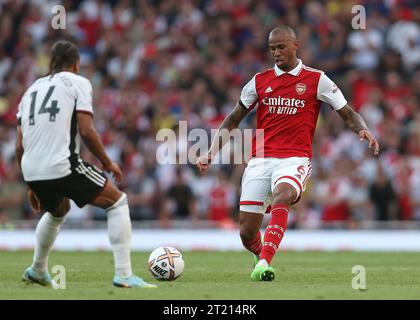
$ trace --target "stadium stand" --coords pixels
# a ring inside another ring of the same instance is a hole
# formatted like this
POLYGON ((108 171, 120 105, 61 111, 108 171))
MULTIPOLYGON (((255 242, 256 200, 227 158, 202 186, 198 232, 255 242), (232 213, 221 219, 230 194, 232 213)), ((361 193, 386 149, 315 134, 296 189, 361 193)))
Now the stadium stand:
MULTIPOLYGON (((122 187, 128 195, 133 219, 171 227, 182 221, 228 228, 234 226, 237 216, 240 180, 245 165, 214 165, 208 174, 200 175, 193 163, 185 165, 159 165, 156 160, 156 133, 163 128, 176 129, 179 121, 188 120, 188 129, 204 128, 209 134, 235 105, 242 87, 255 73, 274 65, 267 51, 267 34, 275 25, 286 24, 295 28, 301 43, 299 55, 306 65, 324 70, 339 86, 351 105, 362 114, 381 146, 381 155, 376 159, 372 158, 365 144, 359 143, 357 135, 344 129, 343 121, 327 107, 323 105, 314 142, 313 174, 305 194, 290 216, 290 228, 309 228, 332 227, 360 228, 368 222, 420 220, 420 2, 407 0, 383 1, 357 1, 365 6, 367 14, 367 30, 355 30, 351 28, 353 1, 196 0, 124 1, 89 0, 83 1, 63 1, 67 16, 65 30, 53 30, 50 22, 52 17, 51 6, 59 1, 35 0, 2 0, 0 7, 0 225, 7 226, 19 220, 28 225, 36 218, 30 211, 26 198, 26 189, 14 157, 15 130, 17 105, 26 87, 38 77, 47 73, 49 47, 58 38, 72 39, 80 46, 82 75, 90 79, 94 87, 95 123, 113 160, 120 163, 126 177, 122 187)), ((92 221, 105 219, 104 213, 89 207, 82 209, 73 207, 68 222, 91 226, 92 221)), ((242 128, 252 127, 254 118, 251 114, 242 124, 242 128)), ((95 161, 84 151, 83 156, 89 161, 95 161)))

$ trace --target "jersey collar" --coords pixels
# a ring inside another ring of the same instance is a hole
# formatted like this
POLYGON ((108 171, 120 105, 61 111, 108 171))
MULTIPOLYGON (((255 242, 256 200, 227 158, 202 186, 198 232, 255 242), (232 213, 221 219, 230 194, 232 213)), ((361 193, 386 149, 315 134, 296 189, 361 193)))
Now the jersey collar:
MULTIPOLYGON (((286 73, 293 75, 293 76, 297 76, 300 72, 302 68, 302 61, 299 59, 297 59, 298 63, 296 67, 288 72, 286 73)), ((278 77, 279 76, 285 73, 285 72, 278 67, 276 63, 274 67, 275 73, 278 77)))

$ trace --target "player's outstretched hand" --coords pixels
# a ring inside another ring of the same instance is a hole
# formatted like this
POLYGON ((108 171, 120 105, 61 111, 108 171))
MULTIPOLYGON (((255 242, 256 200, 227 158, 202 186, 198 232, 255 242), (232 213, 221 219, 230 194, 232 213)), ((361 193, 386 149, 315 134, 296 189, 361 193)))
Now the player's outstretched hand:
POLYGON ((39 214, 41 211, 41 207, 40 202, 38 198, 35 194, 31 189, 28 189, 28 196, 29 204, 34 213, 39 214))
POLYGON ((379 153, 379 145, 377 141, 368 130, 360 130, 359 133, 360 141, 363 141, 364 139, 368 140, 369 144, 369 148, 373 148, 374 155, 378 155, 379 153))
POLYGON ((196 162, 196 164, 200 171, 204 171, 207 170, 211 162, 211 157, 208 155, 200 157, 199 157, 196 162))
POLYGON ((113 162, 109 162, 111 163, 107 165, 103 165, 103 169, 107 172, 112 174, 118 184, 122 182, 123 175, 121 170, 117 164, 113 162))

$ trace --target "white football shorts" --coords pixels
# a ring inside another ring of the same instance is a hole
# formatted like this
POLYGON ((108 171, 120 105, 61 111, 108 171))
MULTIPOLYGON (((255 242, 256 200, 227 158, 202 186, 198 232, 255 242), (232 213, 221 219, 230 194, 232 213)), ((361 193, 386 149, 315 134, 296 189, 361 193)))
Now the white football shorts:
POLYGON ((271 204, 272 192, 279 183, 288 183, 296 190, 297 196, 293 203, 298 202, 302 194, 305 190, 307 182, 312 172, 310 159, 306 157, 292 157, 288 158, 254 158, 250 160, 244 172, 242 179, 242 189, 240 201, 240 211, 264 214, 266 210, 271 204))

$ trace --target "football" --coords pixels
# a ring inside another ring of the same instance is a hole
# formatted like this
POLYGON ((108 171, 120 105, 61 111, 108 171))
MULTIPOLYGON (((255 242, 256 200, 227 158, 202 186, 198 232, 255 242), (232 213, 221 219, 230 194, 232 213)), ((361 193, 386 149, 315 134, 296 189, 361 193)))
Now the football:
POLYGON ((183 273, 184 267, 184 261, 182 255, 178 249, 171 247, 159 247, 154 250, 150 255, 148 261, 148 267, 150 271, 155 278, 159 280, 165 280, 172 281, 176 279, 183 273))

